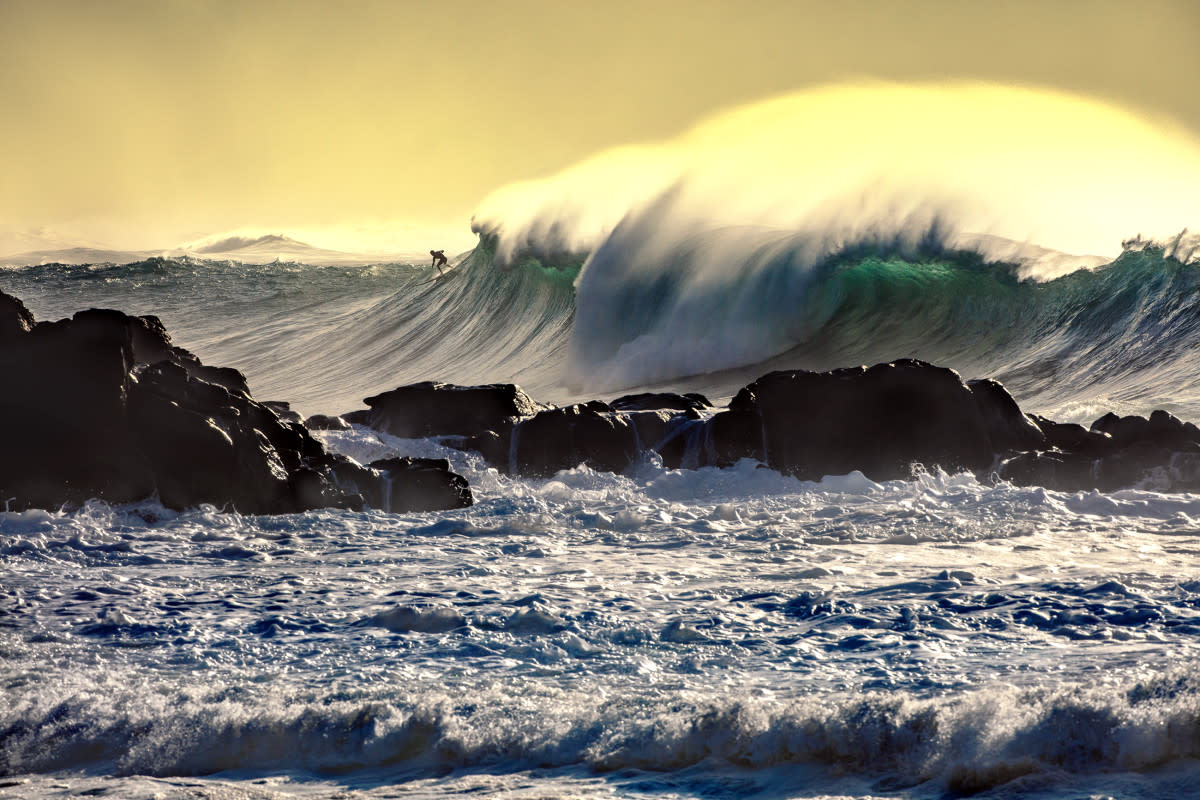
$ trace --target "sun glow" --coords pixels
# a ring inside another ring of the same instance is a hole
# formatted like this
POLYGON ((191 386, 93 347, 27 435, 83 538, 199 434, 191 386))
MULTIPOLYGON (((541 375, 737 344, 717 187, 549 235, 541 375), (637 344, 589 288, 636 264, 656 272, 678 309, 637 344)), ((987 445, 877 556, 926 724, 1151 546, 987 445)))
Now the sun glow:
POLYGON ((1115 255, 1123 238, 1136 234, 1167 236, 1200 223, 1200 142, 1169 122, 1147 119, 1107 103, 1054 91, 957 82, 945 85, 839 85, 791 94, 724 112, 672 140, 603 152, 550 178, 505 186, 485 199, 475 216, 476 228, 499 231, 509 249, 550 234, 573 249, 588 249, 627 215, 671 190, 677 216, 721 224, 765 224, 785 227, 826 228, 834 221, 862 226, 924 213, 944 219, 963 232, 992 234, 1073 253, 1115 255))

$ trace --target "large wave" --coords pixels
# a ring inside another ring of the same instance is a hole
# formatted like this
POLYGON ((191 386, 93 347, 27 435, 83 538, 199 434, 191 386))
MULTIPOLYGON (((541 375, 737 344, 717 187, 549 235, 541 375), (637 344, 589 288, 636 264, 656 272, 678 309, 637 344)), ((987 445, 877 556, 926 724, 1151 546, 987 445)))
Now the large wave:
POLYGON ((629 387, 677 382, 689 375, 704 375, 709 390, 730 391, 770 368, 827 369, 913 356, 950 366, 972 377, 998 377, 1035 409, 1085 418, 1100 407, 1144 411, 1153 406, 1196 415, 1200 380, 1194 368, 1200 356, 1200 267, 1194 256, 1196 237, 1179 236, 1167 243, 1129 240, 1119 258, 1095 267, 1092 259, 1077 259, 1077 269, 1047 281, 1031 278, 1031 265, 1048 257, 996 259, 988 253, 1003 248, 995 238, 983 246, 956 246, 937 220, 840 239, 811 232, 785 232, 738 228, 705 231, 667 251, 644 241, 654 236, 653 215, 623 222, 590 258, 578 282, 578 309, 564 378, 579 391, 595 393, 629 387))
MULTIPOLYGON (((556 402, 650 386, 694 389, 723 397, 770 368, 831 368, 914 356, 956 368, 970 377, 998 377, 1032 410, 1082 421, 1103 410, 1143 412, 1159 406, 1190 418, 1200 417, 1196 237, 1120 240, 1121 235, 1178 230, 1200 218, 1200 149, 1187 135, 1091 100, 1026 89, 958 85, 835 87, 788 96, 724 114, 669 142, 606 152, 548 179, 505 188, 483 202, 473 224, 480 240, 442 281, 426 263, 308 266, 278 261, 259 265, 181 257, 85 267, 45 265, 5 271, 4 286, 24 298, 39 318, 54 318, 94 304, 160 315, 179 341, 207 361, 242 368, 257 396, 291 400, 306 412, 336 412, 356 407, 362 397, 412 381, 436 379, 465 383, 515 380, 540 399, 556 402)), ((216 242, 242 248, 302 242, 262 236, 216 242)))
POLYGON ((208 361, 245 370, 257 396, 292 400, 305 413, 346 411, 372 393, 417 380, 518 381, 540 399, 561 402, 580 395, 604 397, 644 385, 702 390, 720 398, 771 368, 821 369, 915 356, 953 367, 969 377, 999 377, 1030 410, 1086 421, 1109 408, 1142 413, 1159 406, 1193 420, 1200 415, 1200 268, 1185 236, 1164 244, 1135 240, 1112 262, 1039 281, 1025 276, 1028 262, 992 259, 983 247, 952 247, 935 222, 839 242, 808 233, 742 227, 704 231, 669 252, 644 243, 645 220, 629 219, 589 257, 553 248, 499 257, 497 237, 486 234, 443 280, 426 264, 337 267, 168 259, 99 266, 42 265, 6 272, 3 288, 25 298, 39 319, 54 319, 95 304, 160 315, 178 341, 208 361))

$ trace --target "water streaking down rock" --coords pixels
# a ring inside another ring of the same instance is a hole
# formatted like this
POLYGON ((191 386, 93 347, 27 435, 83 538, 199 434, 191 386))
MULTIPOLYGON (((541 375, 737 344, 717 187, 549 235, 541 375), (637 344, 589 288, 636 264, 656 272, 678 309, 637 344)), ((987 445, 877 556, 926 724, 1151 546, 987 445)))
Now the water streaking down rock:
MULTIPOLYGON (((406 386, 367 399, 370 410, 310 420, 313 428, 339 428, 352 421, 403 437, 440 436, 451 446, 480 452, 490 464, 509 474, 547 477, 582 464, 604 471, 621 472, 652 451, 670 468, 728 467, 745 458, 804 480, 858 471, 874 481, 908 477, 922 468, 972 472, 981 477, 1073 491, 1141 487, 1164 491, 1200 490, 1200 429, 1159 410, 1148 418, 1105 415, 1088 429, 1023 413, 1001 384, 988 380, 965 382, 955 371, 907 358, 892 363, 822 372, 776 371, 755 380, 716 414, 702 395, 642 394, 557 408, 537 403, 515 385, 460 386, 428 382, 406 386)), ((392 511, 430 511, 471 505, 470 487, 440 459, 390 459, 365 466, 323 448, 284 401, 263 404, 252 399, 243 376, 236 370, 204 365, 192 354, 174 345, 158 318, 93 308, 56 323, 37 323, 18 299, 0 293, 0 366, 12 387, 0 400, 0 409, 11 422, 0 472, 0 497, 12 508, 74 506, 93 498, 125 503, 156 495, 167 507, 185 508, 208 503, 249 513, 287 513, 322 507, 375 508, 392 511)))
MULTIPOLYGON (((956 371, 905 358, 891 363, 821 372, 777 370, 744 387, 723 411, 705 417, 706 400, 696 395, 644 394, 634 403, 622 398, 610 404, 596 401, 520 415, 511 404, 498 415, 491 411, 493 394, 521 398, 525 407, 535 406, 517 386, 463 387, 428 383, 398 389, 379 397, 420 396, 422 407, 442 407, 436 396, 443 394, 461 424, 446 426, 444 416, 438 424, 449 445, 479 451, 495 468, 517 475, 546 476, 583 464, 597 470, 621 472, 647 451, 655 451, 669 468, 727 467, 746 457, 785 474, 809 480, 858 471, 875 481, 910 477, 921 469, 972 472, 981 479, 998 478, 1020 485, 1040 485, 1069 491, 1142 487, 1163 491, 1200 491, 1200 429, 1159 410, 1147 418, 1106 415, 1087 429, 1024 413, 1000 383, 990 380, 963 381, 956 371), (475 413, 456 408, 464 398, 481 397, 487 407, 475 413)), ((359 421, 371 422, 367 412, 357 412, 359 421)), ((380 429, 391 430, 390 418, 380 429)))

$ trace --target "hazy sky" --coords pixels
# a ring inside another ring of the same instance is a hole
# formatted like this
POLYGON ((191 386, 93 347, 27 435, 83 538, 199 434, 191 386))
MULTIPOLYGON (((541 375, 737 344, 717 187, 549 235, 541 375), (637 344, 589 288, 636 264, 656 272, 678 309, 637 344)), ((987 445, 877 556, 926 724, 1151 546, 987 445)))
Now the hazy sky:
POLYGON ((501 0, 417 2, 289 2, 0 0, 0 236, 41 227, 84 234, 120 246, 169 246, 181 240, 239 227, 278 229, 361 224, 466 227, 481 198, 505 183, 547 175, 604 148, 672 136, 723 108, 818 84, 866 77, 899 80, 979 79, 1072 90, 1130 106, 1150 116, 1171 117, 1200 137, 1200 2, 1178 2, 752 2, 508 2, 501 0))

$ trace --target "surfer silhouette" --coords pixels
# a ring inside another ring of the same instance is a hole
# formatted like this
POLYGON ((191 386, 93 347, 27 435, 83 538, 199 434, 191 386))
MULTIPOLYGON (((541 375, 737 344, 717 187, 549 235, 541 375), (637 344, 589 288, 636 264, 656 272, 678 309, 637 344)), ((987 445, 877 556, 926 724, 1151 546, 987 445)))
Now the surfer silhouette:
POLYGON ((432 266, 434 266, 438 268, 440 274, 445 274, 442 269, 442 265, 447 265, 448 261, 444 253, 444 251, 440 250, 435 251, 431 249, 430 253, 433 258, 432 266))

